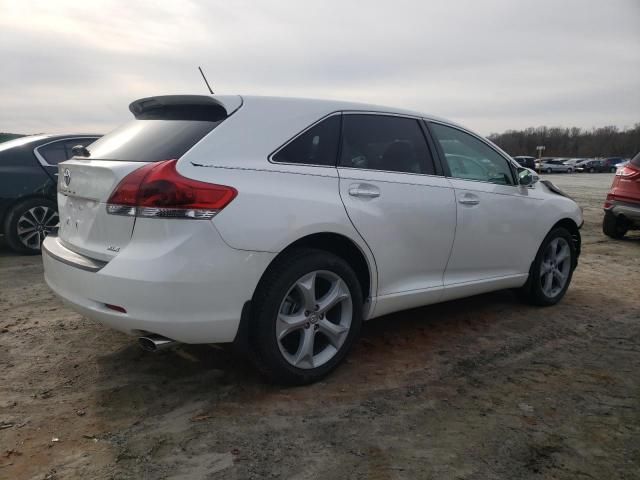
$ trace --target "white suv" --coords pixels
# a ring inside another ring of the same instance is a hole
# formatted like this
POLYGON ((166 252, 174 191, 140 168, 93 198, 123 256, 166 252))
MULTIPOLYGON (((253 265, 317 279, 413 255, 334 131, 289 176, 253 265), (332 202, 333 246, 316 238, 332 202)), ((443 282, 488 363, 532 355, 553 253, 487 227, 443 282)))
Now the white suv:
POLYGON ((539 305, 553 305, 565 295, 580 252, 581 208, 549 182, 538 182, 534 172, 519 167, 497 146, 457 125, 419 113, 371 105, 307 99, 233 96, 162 96, 138 100, 129 107, 136 118, 89 146, 85 154, 60 164, 58 190, 60 225, 58 236, 46 237, 43 250, 46 283, 67 303, 86 316, 139 338, 142 345, 152 350, 178 342, 197 343, 235 342, 249 348, 259 368, 277 382, 301 384, 326 376, 344 357, 358 335, 362 321, 393 312, 501 289, 516 288, 526 300, 539 305))

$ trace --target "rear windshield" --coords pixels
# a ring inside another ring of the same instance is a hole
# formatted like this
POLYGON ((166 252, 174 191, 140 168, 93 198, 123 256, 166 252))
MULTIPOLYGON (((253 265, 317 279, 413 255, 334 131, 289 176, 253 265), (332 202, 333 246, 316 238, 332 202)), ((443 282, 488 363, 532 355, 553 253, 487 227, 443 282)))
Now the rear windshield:
POLYGON ((223 121, 177 120, 132 120, 101 138, 89 146, 90 158, 94 159, 149 162, 159 161, 179 158, 223 121))
POLYGON ((640 153, 639 153, 629 162, 633 165, 637 167, 640 167, 640 153))

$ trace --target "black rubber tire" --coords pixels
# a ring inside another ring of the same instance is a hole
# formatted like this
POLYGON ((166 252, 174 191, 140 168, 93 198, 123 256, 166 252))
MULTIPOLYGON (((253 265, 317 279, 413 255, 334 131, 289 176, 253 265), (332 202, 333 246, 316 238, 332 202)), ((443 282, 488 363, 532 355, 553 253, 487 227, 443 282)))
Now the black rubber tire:
POLYGON ((611 167, 609 171, 611 172, 609 173, 615 173, 617 169, 615 168, 617 167, 611 167))
POLYGON ((347 262, 337 256, 325 251, 307 248, 293 250, 270 267, 261 281, 253 298, 249 339, 252 359, 259 371, 272 382, 284 385, 303 385, 317 381, 324 377, 339 365, 351 348, 360 331, 362 320, 363 297, 357 276, 347 262), (323 365, 313 369, 299 369, 287 362, 283 357, 279 349, 275 333, 275 320, 282 301, 292 284, 305 274, 317 270, 328 270, 340 276, 347 285, 351 293, 353 308, 353 317, 349 333, 343 345, 333 358, 323 365))
POLYGON ((553 173, 552 172, 552 169, 546 169, 546 173, 549 174, 553 173))
POLYGON ((612 213, 608 211, 605 211, 602 227, 603 233, 608 236, 615 239, 622 239, 626 234, 628 230, 627 226, 623 220, 617 217, 612 213))
POLYGON ((36 255, 41 253, 41 249, 34 249, 26 247, 20 240, 17 233, 17 226, 19 218, 27 211, 32 208, 39 206, 43 206, 57 210, 57 204, 53 201, 46 198, 39 197, 28 199, 17 204, 10 210, 5 219, 4 232, 7 245, 14 251, 21 254, 32 255, 36 255))
POLYGON ((532 305, 545 306, 550 306, 559 302, 565 294, 571 282, 576 263, 576 252, 572 237, 569 231, 562 227, 557 227, 550 231, 543 241, 531 266, 528 279, 524 286, 518 290, 518 295, 521 300, 532 305), (549 297, 542 292, 542 287, 540 279, 540 270, 543 254, 549 243, 557 237, 562 237, 566 239, 569 245, 572 265, 569 273, 569 277, 563 289, 555 297, 549 297))
POLYGON ((595 173, 595 168, 591 167, 589 170, 589 173, 595 173))

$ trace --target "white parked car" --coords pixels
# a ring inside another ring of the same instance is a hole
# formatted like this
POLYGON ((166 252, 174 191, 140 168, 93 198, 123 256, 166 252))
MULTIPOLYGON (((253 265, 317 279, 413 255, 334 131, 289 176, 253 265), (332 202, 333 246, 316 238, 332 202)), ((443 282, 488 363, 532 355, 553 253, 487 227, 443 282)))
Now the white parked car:
POLYGON ((521 168, 494 144, 453 123, 416 112, 356 103, 284 98, 225 96, 165 96, 137 100, 129 107, 136 118, 89 146, 87 158, 77 157, 60 164, 58 190, 60 227, 58 235, 45 238, 43 256, 47 284, 71 307, 90 318, 140 338, 141 344, 151 351, 176 342, 197 343, 236 342, 250 348, 259 368, 277 382, 299 384, 317 380, 335 368, 351 347, 363 321, 401 310, 502 289, 517 289, 525 300, 540 305, 556 304, 567 291, 580 251, 581 211, 577 204, 548 182, 538 181, 533 171, 521 168))

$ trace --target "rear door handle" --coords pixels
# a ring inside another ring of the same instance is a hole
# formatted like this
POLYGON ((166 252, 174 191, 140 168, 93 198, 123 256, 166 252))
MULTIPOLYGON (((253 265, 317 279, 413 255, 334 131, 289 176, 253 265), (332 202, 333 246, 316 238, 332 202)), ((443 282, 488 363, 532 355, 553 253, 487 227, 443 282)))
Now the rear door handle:
POLYGON ((466 193, 460 197, 458 201, 460 204, 467 205, 478 205, 480 202, 479 198, 476 195, 468 193, 466 193))
POLYGON ((375 198, 380 196, 380 190, 376 186, 369 184, 352 184, 349 188, 348 192, 350 196, 366 198, 375 198))

